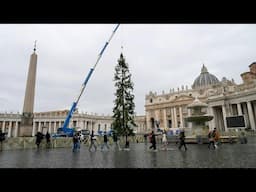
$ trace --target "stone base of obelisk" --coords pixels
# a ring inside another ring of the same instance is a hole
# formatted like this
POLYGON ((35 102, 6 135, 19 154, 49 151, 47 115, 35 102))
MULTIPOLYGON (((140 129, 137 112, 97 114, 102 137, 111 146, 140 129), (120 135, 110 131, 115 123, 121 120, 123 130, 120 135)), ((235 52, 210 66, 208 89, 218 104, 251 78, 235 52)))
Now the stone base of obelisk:
POLYGON ((21 123, 20 128, 18 132, 18 135, 21 137, 30 137, 32 136, 33 124, 33 113, 23 113, 23 115, 21 115, 21 123))
POLYGON ((31 137, 32 135, 33 126, 31 125, 21 125, 20 127, 19 136, 22 137, 31 137))

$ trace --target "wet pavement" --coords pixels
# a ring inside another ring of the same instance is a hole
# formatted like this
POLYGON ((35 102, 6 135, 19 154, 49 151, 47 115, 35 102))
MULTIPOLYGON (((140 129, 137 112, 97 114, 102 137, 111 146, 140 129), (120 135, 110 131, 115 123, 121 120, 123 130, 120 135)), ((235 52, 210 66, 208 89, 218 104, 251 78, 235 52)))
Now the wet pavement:
POLYGON ((130 151, 119 151, 112 145, 109 151, 103 151, 89 152, 87 146, 81 146, 80 151, 72 152, 71 148, 39 149, 14 150, 4 151, 0 151, 0 168, 256 168, 256 137, 248 137, 248 144, 242 144, 238 143, 232 144, 226 143, 221 145, 215 150, 209 150, 206 144, 187 144, 188 149, 187 151, 179 150, 177 144, 169 144, 167 151, 159 149, 160 144, 157 145, 158 152, 151 151, 148 149, 151 144, 139 143, 130 143, 130 151))

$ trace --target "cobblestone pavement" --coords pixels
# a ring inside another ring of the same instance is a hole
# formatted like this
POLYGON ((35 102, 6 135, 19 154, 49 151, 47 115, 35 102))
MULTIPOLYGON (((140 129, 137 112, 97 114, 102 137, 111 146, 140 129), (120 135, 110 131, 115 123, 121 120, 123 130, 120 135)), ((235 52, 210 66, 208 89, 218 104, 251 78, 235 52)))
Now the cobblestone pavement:
POLYGON ((113 145, 109 151, 103 151, 89 152, 87 146, 81 146, 81 150, 73 153, 71 148, 39 149, 14 150, 4 151, 0 151, 0 168, 256 168, 256 137, 249 137, 247 145, 238 143, 232 144, 223 144, 215 150, 210 150, 207 148, 207 144, 197 145, 199 144, 187 144, 188 149, 187 151, 179 150, 177 145, 173 144, 170 144, 167 151, 160 150, 160 144, 157 145, 158 151, 156 152, 148 150, 150 144, 140 143, 134 143, 130 144, 130 151, 117 151, 113 145))

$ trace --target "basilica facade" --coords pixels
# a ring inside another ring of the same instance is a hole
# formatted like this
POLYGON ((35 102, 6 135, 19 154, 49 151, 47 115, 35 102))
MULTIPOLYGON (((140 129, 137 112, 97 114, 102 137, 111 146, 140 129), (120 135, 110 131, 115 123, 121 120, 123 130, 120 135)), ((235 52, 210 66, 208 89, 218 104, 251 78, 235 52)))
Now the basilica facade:
POLYGON ((208 72, 206 66, 202 66, 200 75, 195 79, 190 89, 187 86, 177 90, 171 89, 169 93, 165 93, 159 94, 151 92, 146 95, 145 109, 146 121, 146 126, 148 130, 158 127, 163 129, 182 128, 191 128, 191 123, 186 121, 186 117, 190 116, 191 112, 187 107, 190 104, 197 98, 202 102, 208 104, 206 112, 214 117, 213 120, 206 123, 210 130, 215 127, 220 131, 228 131, 231 127, 227 123, 227 117, 244 116, 245 126, 240 128, 247 128, 255 131, 256 111, 256 62, 249 65, 249 71, 241 74, 241 77, 243 81, 241 84, 236 84, 233 79, 229 80, 224 77, 220 80, 214 75, 208 72))

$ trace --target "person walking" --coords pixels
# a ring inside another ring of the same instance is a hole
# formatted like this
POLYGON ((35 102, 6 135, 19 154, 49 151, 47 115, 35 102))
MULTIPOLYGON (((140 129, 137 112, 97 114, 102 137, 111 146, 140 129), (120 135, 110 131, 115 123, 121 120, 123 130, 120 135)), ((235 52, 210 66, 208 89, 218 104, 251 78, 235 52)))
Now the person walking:
POLYGON ((3 143, 2 143, 5 139, 5 133, 1 131, 3 130, 0 129, 0 140, 1 146, 0 150, 2 151, 2 147, 3 143))
POLYGON ((150 141, 152 145, 148 148, 151 149, 153 148, 155 152, 156 150, 156 138, 153 130, 151 133, 150 141))
POLYGON ((37 148, 38 150, 40 146, 40 144, 43 138, 43 134, 42 133, 38 131, 36 135, 35 134, 36 138, 36 142, 37 148))
POLYGON ((103 144, 102 144, 101 149, 103 152, 105 145, 109 151, 108 139, 106 130, 105 132, 104 130, 103 140, 103 144))
POLYGON ((121 150, 120 144, 120 140, 117 133, 116 132, 115 130, 113 133, 113 140, 117 149, 117 146, 119 151, 121 150))
POLYGON ((247 144, 247 138, 244 131, 240 131, 240 135, 239 136, 241 145, 242 144, 247 144))
POLYGON ((144 135, 144 141, 146 145, 147 143, 147 136, 149 135, 145 134, 144 135))
POLYGON ((168 144, 167 137, 165 129, 162 135, 162 144, 164 145, 162 145, 164 150, 168 150, 167 149, 168 144))
POLYGON ((214 144, 215 148, 218 148, 218 145, 220 145, 220 135, 216 128, 214 128, 215 132, 214 140, 214 144))
POLYGON ((182 130, 180 132, 179 138, 180 142, 179 149, 180 150, 183 145, 184 147, 186 152, 187 149, 185 141, 185 132, 186 131, 182 130))
POLYGON ((215 145, 215 140, 214 139, 216 135, 216 128, 213 129, 215 130, 213 130, 208 133, 208 137, 209 141, 208 147, 210 150, 212 145, 214 150, 216 148, 215 145))
POLYGON ((97 151, 97 145, 95 144, 96 140, 96 138, 94 134, 94 131, 93 128, 90 136, 90 142, 89 151, 92 152, 91 150, 93 146, 94 147, 94 151, 97 151))
POLYGON ((51 137, 48 131, 47 132, 45 136, 46 138, 46 147, 49 148, 50 148, 50 140, 51 142, 50 137, 51 137))
POLYGON ((79 143, 79 138, 77 133, 75 133, 73 137, 73 152, 77 151, 79 146, 78 147, 79 143))

